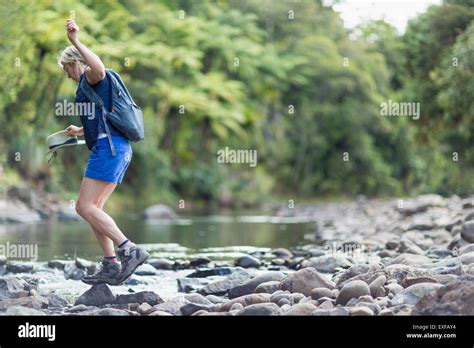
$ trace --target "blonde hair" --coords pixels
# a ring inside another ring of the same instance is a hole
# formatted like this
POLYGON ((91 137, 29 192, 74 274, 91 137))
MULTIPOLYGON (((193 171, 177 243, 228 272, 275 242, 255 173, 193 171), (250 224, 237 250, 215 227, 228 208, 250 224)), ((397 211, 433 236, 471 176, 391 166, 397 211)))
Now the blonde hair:
POLYGON ((79 52, 76 47, 71 45, 66 48, 59 53, 58 60, 57 62, 60 67, 63 68, 65 64, 70 63, 74 63, 72 62, 78 61, 83 64, 85 64, 85 62, 83 58, 79 52))

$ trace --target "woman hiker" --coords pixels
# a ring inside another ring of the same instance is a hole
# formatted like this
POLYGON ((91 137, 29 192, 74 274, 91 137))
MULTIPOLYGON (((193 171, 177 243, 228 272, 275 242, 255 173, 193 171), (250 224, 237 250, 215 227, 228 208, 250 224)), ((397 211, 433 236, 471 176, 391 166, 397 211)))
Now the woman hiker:
MULTIPOLYGON (((91 151, 82 181, 76 207, 76 212, 89 223, 96 236, 104 255, 101 266, 95 274, 83 276, 82 281, 88 284, 106 283, 112 285, 119 285, 131 276, 137 267, 145 262, 149 255, 145 250, 132 243, 122 232, 111 217, 103 211, 103 207, 117 185, 121 182, 132 158, 132 149, 127 139, 121 135, 120 131, 107 122, 115 149, 116 155, 112 156, 102 116, 102 111, 96 104, 94 118, 87 115, 80 115, 83 128, 70 125, 65 129, 70 136, 84 136, 88 147, 91 151), (114 244, 118 246, 117 255, 114 250, 114 244)), ((58 64, 66 71, 68 76, 78 84, 75 103, 90 103, 79 85, 84 78, 101 98, 105 107, 111 112, 111 81, 100 58, 80 42, 78 38, 79 28, 73 19, 68 19, 66 25, 68 38, 72 45, 63 50, 60 55, 58 64)), ((79 108, 85 110, 91 108, 79 108)))

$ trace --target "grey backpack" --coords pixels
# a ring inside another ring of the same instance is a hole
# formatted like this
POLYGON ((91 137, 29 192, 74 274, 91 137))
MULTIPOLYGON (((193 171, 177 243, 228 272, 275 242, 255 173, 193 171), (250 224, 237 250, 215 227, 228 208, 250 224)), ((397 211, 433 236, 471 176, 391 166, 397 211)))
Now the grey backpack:
POLYGON ((107 111, 100 97, 88 83, 83 79, 80 86, 83 92, 90 101, 98 105, 102 108, 102 115, 106 132, 112 153, 115 157, 115 148, 111 139, 111 135, 106 121, 109 120, 113 126, 119 130, 124 135, 126 139, 133 142, 137 142, 144 139, 144 132, 143 117, 141 109, 136 105, 131 96, 119 74, 111 69, 106 69, 106 73, 109 77, 111 82, 112 96, 112 112, 107 111))

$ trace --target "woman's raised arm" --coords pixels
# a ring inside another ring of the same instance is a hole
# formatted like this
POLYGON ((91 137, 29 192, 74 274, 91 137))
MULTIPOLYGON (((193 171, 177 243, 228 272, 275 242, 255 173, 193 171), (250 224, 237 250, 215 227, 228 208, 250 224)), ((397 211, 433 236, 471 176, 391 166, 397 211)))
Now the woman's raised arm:
POLYGON ((95 84, 100 81, 104 79, 106 74, 105 67, 103 63, 100 58, 83 44, 78 39, 79 28, 73 19, 68 19, 66 24, 67 30, 67 35, 69 40, 78 50, 83 58, 85 62, 88 67, 85 71, 86 77, 90 84, 95 84))

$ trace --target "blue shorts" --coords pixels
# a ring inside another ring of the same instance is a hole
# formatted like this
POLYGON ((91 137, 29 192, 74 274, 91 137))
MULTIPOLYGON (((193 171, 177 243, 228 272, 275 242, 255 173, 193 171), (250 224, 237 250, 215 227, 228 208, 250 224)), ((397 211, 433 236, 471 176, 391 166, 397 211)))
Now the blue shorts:
POLYGON ((131 161, 133 152, 128 140, 120 136, 112 136, 112 141, 115 147, 116 156, 112 156, 111 150, 107 137, 98 139, 92 149, 84 174, 85 177, 115 183, 121 183, 124 175, 131 161))

